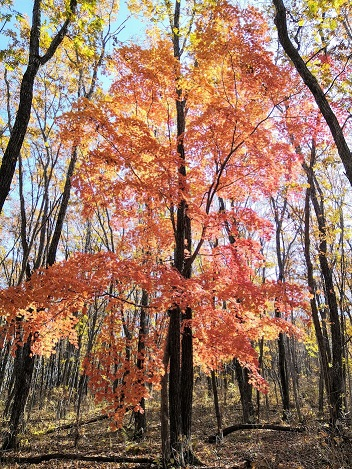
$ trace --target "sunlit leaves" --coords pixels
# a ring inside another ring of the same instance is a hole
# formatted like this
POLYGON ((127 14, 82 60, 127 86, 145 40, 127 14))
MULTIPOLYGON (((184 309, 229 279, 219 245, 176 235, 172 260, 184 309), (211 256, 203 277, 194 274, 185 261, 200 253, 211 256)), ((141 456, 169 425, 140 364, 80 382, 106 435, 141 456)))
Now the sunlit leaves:
MULTIPOLYGON (((75 183, 84 201, 87 213, 96 205, 113 208, 115 226, 124 231, 124 248, 121 253, 167 266, 160 278, 158 298, 177 304, 182 309, 190 306, 194 313, 192 328, 197 345, 195 350, 205 367, 216 367, 216 360, 230 359, 234 354, 254 371, 256 366, 255 355, 249 340, 258 340, 260 331, 271 337, 286 326, 286 322, 269 322, 267 311, 274 308, 274 298, 279 298, 282 312, 302 304, 303 299, 297 288, 297 297, 283 293, 278 285, 262 285, 254 281, 255 270, 263 264, 259 243, 245 237, 245 233, 255 231, 265 238, 271 234, 270 224, 242 205, 250 192, 252 200, 274 192, 285 179, 292 176, 298 159, 287 139, 277 143, 276 135, 285 135, 284 114, 277 113, 276 106, 286 101, 285 84, 289 85, 289 77, 273 63, 271 53, 264 48, 263 39, 266 32, 258 12, 254 10, 242 11, 224 2, 198 16, 187 50, 187 58, 181 64, 173 58, 172 42, 156 34, 144 47, 133 45, 120 47, 111 59, 110 70, 119 70, 108 97, 96 105, 81 101, 77 112, 69 114, 63 124, 63 134, 66 139, 78 142, 85 147, 87 157, 82 163, 75 183), (203 243, 194 265, 193 278, 188 280, 173 276, 172 265, 175 223, 175 210, 181 198, 186 198, 194 240, 203 243), (176 152, 176 116, 174 103, 177 98, 175 82, 187 106, 186 132, 183 136, 186 152, 186 177, 180 178, 178 171, 180 160, 176 152), (225 211, 218 211, 217 196, 229 201, 225 211), (231 246, 226 229, 236 241, 231 246), (182 178, 182 194, 179 184, 182 178)), ((154 4, 144 4, 142 8, 154 8, 154 4)))
POLYGON ((339 11, 343 6, 348 5, 349 2, 346 0, 330 0, 332 1, 324 0, 320 1, 314 0, 308 0, 306 1, 309 12, 313 15, 315 15, 319 12, 325 12, 328 10, 334 9, 336 12, 340 12, 339 11))
MULTIPOLYGON (((283 316, 304 305, 304 297, 299 287, 262 281, 257 272, 265 265, 259 240, 269 239, 273 228, 254 207, 294 175, 299 159, 291 145, 290 130, 285 121, 288 113, 282 112, 289 98, 290 79, 285 70, 274 63, 272 53, 266 45, 267 31, 261 14, 254 9, 241 10, 226 2, 188 2, 182 12, 186 17, 181 29, 171 24, 168 32, 185 40, 184 55, 176 57, 170 37, 162 31, 150 35, 143 45, 120 45, 109 58, 109 71, 114 73, 114 81, 108 94, 93 102, 83 97, 60 121, 62 144, 69 148, 78 145, 80 154, 77 173, 72 180, 89 223, 102 213, 108 214, 112 241, 100 248, 97 242, 88 254, 75 254, 66 261, 35 273, 27 283, 0 294, 0 305, 4 318, 4 329, 16 326, 16 315, 21 315, 25 338, 33 337, 33 353, 49 354, 58 340, 65 337, 75 343, 78 331, 84 333, 90 309, 99 307, 99 333, 83 366, 97 399, 110 401, 109 411, 119 421, 127 408, 134 408, 146 393, 144 382, 158 384, 163 371, 161 356, 164 348, 170 307, 176 303, 182 312, 189 308, 193 311, 192 332, 197 363, 208 371, 235 357, 252 372, 253 381, 263 389, 263 382, 257 372, 257 355, 252 343, 262 337, 273 338, 282 330, 293 334, 297 331, 284 320, 272 320, 272 312, 278 306, 283 316), (185 253, 186 262, 192 263, 192 278, 184 278, 174 267, 174 256, 177 210, 181 200, 185 201, 192 226, 193 248, 185 253), (149 332, 145 338, 144 369, 137 369, 138 318, 142 307, 148 308, 149 332), (181 100, 185 106, 186 129, 182 135, 178 134, 176 106, 181 100), (141 292, 148 292, 149 305, 141 305, 141 292), (178 152, 180 138, 184 144, 185 156, 178 152), (179 170, 184 165, 185 175, 179 170)), ((73 69, 86 73, 86 59, 97 59, 97 50, 90 47, 99 39, 100 26, 83 3, 76 26, 79 32, 64 45, 73 69), (90 40, 82 40, 90 30, 90 40)), ((145 2, 134 7, 168 20, 171 3, 145 2)))

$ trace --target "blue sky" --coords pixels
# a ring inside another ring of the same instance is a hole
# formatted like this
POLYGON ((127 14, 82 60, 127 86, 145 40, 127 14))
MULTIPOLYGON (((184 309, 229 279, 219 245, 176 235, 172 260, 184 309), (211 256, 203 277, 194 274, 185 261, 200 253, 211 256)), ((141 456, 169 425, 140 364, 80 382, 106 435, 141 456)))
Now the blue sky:
POLYGON ((126 40, 134 38, 132 37, 137 37, 141 35, 145 27, 143 23, 136 18, 132 16, 129 11, 125 0, 120 0, 120 7, 117 24, 119 25, 123 23, 123 21, 127 19, 125 26, 123 30, 119 35, 119 40, 123 41, 126 40))

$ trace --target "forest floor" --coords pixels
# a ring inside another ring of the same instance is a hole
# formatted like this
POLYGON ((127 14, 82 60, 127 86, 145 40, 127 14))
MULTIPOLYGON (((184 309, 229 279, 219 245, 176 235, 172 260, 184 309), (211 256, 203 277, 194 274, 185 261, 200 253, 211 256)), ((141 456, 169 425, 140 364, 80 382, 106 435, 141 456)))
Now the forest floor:
MULTIPOLYGON (((124 430, 110 431, 108 420, 101 420, 80 425, 80 436, 75 447, 76 432, 74 428, 59 429, 65 425, 76 420, 74 414, 67 413, 65 419, 56 420, 50 419, 49 407, 55 408, 55 402, 51 401, 41 411, 33 410, 27 429, 21 436, 20 448, 14 452, 0 452, 0 467, 5 469, 26 468, 89 468, 112 469, 157 468, 157 461, 160 454, 160 425, 157 406, 147 409, 148 429, 142 442, 136 443, 131 437, 134 428, 127 422, 124 430), (78 460, 80 456, 89 457, 93 456, 104 457, 148 458, 156 463, 126 463, 87 461, 78 460), (11 462, 9 458, 27 458, 55 454, 72 455, 77 459, 66 460, 53 458, 47 461, 34 463, 29 461, 11 462)), ((211 400, 204 397, 195 401, 193 423, 193 447, 195 455, 208 467, 223 469, 233 469, 249 467, 259 469, 352 469, 352 436, 350 431, 346 438, 338 437, 331 439, 323 423, 313 419, 312 412, 302 433, 283 431, 255 429, 236 431, 226 436, 221 442, 209 443, 208 438, 216 432, 216 423, 211 400)), ((236 402, 223 407, 224 427, 240 421, 240 410, 236 402)), ((273 411, 260 420, 273 424, 297 426, 297 422, 283 423, 273 411)), ((84 423, 98 415, 90 403, 84 410, 81 421, 84 423)))

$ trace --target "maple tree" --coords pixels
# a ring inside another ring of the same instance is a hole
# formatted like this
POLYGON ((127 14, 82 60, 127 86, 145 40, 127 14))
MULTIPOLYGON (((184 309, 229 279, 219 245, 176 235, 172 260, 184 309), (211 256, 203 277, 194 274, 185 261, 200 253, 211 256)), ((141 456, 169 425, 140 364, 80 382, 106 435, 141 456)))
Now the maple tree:
MULTIPOLYGON (((222 357, 223 361, 235 355, 252 371, 254 381, 260 382, 255 354, 248 339, 257 337, 257 321, 285 326, 279 319, 271 321, 265 313, 270 298, 281 297, 284 305, 288 298, 280 284, 257 285, 251 279, 252 263, 262 262, 256 243, 236 235, 240 225, 267 232, 269 226, 252 210, 241 207, 245 193, 251 192, 253 198, 271 194, 283 180, 273 175, 273 166, 282 167, 283 177, 291 177, 297 159, 288 142, 278 143, 270 138, 270 132, 282 131, 284 125, 277 117, 270 119, 277 104, 285 98, 273 79, 282 72, 273 64, 270 54, 255 40, 258 36, 258 12, 251 10, 244 12, 226 3, 217 4, 206 15, 201 8, 191 20, 197 25, 192 35, 186 31, 182 48, 178 30, 181 5, 177 2, 173 11, 165 4, 172 26, 169 43, 155 31, 147 48, 135 45, 118 47, 110 65, 120 72, 108 96, 96 104, 81 100, 76 111, 66 117, 65 138, 88 150, 86 159, 82 161, 75 182, 81 194, 87 215, 95 205, 113 207, 115 224, 124 228, 124 239, 119 248, 120 257, 137 250, 141 265, 157 262, 164 266, 172 262, 173 279, 166 282, 173 294, 163 292, 164 309, 170 314, 165 364, 170 361, 169 394, 170 429, 170 453, 177 454, 180 462, 192 458, 190 443, 193 371, 193 352, 211 368, 222 357), (228 226, 235 241, 229 246, 221 234, 224 226, 228 226), (220 196, 232 204, 219 212, 215 199, 220 196), (257 184, 259 174, 265 184, 257 184), (140 231, 149 233, 146 240, 140 231), (247 26, 240 25, 245 16, 247 26), (241 334, 242 322, 246 331, 241 334), (92 141, 100 142, 92 148, 92 141), (182 53, 187 58, 181 63, 182 53), (220 54, 223 63, 217 63, 220 54)), ((132 377, 130 368, 127 375, 120 369, 124 376, 132 377)))
MULTIPOLYGON (((194 369, 211 374, 215 395, 217 371, 231 365, 238 375, 245 421, 253 418, 253 403, 248 399, 253 385, 266 392, 268 385, 259 372, 265 360, 265 342, 279 338, 281 386, 298 385, 288 361, 292 350, 286 335, 300 335, 293 321, 295 309, 300 323, 307 309, 302 249, 300 256, 290 250, 303 232, 303 206, 293 209, 302 192, 297 183, 300 167, 311 147, 312 135, 322 148, 331 139, 290 65, 274 56, 265 14, 254 7, 242 8, 226 1, 182 2, 131 2, 131 10, 143 14, 152 25, 142 43, 121 43, 103 28, 103 14, 110 18, 116 2, 98 5, 82 2, 69 37, 65 37, 49 64, 38 70, 27 142, 18 160, 19 203, 12 206, 13 220, 4 212, 2 230, 21 234, 10 252, 18 252, 19 263, 5 252, 1 262, 8 286, 0 291, 2 357, 11 352, 16 355, 13 376, 18 375, 24 350, 31 367, 37 355, 63 369, 55 383, 66 386, 71 361, 62 359, 66 355, 73 357, 78 429, 81 405, 87 386, 119 428, 127 411, 134 411, 135 437, 141 437, 146 429, 145 400, 160 389, 161 399, 162 460, 182 466, 197 461, 192 446, 192 418, 194 369), (105 70, 113 84, 108 92, 96 87, 108 44, 114 38, 114 51, 109 53, 105 70), (264 246, 276 253, 271 268, 264 254, 264 246), (63 68, 70 72, 64 87, 59 77, 63 68), (295 219, 294 233, 288 232, 288 218, 295 219), (92 16, 95 8, 100 8, 99 16, 92 16), (271 241, 276 233, 276 247, 271 241)), ((316 288, 317 262, 309 263, 313 248, 306 244, 306 257, 312 309, 319 295, 316 288)), ((338 54, 328 59, 331 68, 322 70, 323 57, 318 56, 317 70, 330 86, 341 64, 338 54)), ((310 181, 306 201, 306 232, 310 226, 309 200, 320 187, 312 164, 308 169, 310 181)), ((329 403, 337 416, 342 410, 341 381, 337 390, 327 386, 329 403)), ((341 365, 341 353, 330 367, 329 350, 325 349, 326 384, 341 365)), ((341 279, 333 323, 339 324, 344 286, 341 279)), ((316 244, 323 243, 327 234, 317 212, 316 244)), ((7 92, 1 97, 8 109, 12 106, 11 85, 7 80, 7 92)), ((336 98, 334 102, 340 116, 345 114, 347 103, 336 98)), ((282 392, 284 412, 288 415, 291 404, 288 392, 282 392)), ((27 397, 23 391, 15 399, 23 412, 27 397)), ((313 310, 316 331, 327 325, 313 310)), ((334 339, 337 328, 331 327, 322 340, 334 339)), ((340 270, 323 262, 330 277, 340 270)), ((218 402, 218 430, 221 437, 222 425, 218 402)), ((20 415, 11 430, 16 437, 20 415)), ((293 390, 299 416, 298 390, 293 390)), ((23 23, 24 38, 31 28, 23 23)), ((43 36, 43 49, 51 37, 43 36)), ((58 12, 57 25, 63 20, 58 12)), ((328 299, 328 290, 320 298, 328 299)))

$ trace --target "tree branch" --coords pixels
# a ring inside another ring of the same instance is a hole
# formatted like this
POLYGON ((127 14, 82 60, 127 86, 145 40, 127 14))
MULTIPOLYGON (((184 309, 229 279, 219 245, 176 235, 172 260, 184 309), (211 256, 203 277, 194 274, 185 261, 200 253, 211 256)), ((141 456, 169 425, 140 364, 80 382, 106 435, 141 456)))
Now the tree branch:
MULTIPOLYGON (((226 436, 235 431, 244 430, 250 430, 254 429, 265 430, 286 431, 293 432, 304 432, 306 428, 302 427, 293 427, 280 425, 268 424, 235 424, 237 425, 230 426, 223 429, 223 436, 226 436)), ((217 441, 217 435, 211 435, 208 440, 211 444, 217 441)))

